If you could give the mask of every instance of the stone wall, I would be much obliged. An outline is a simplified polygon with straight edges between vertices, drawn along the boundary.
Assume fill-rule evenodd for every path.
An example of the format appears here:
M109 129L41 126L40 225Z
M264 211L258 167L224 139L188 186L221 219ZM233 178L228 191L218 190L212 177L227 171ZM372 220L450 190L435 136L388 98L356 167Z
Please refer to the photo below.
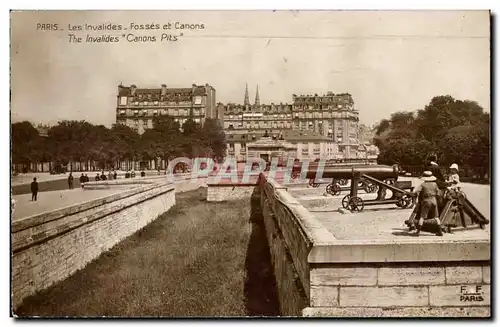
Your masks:
M311 293L310 308L305 310L304 315L341 316L374 316L393 315L397 312L403 313L407 316L485 316L489 315L490 303L490 268L488 260L479 262L429 262L409 263L355 264L313 265L311 272Z
M176 186L170 183L162 183L137 187L120 193L69 207L17 220L12 223L12 293L13 307L17 307L24 298L48 287L55 283L68 277L128 236L139 230L165 212L175 204L175 190Z
M256 190L260 197L262 214L266 228L278 291L282 314L288 316L375 317L490 317L490 241L486 239L427 239L403 238L399 240L338 240L281 185L262 175Z
M266 180L262 176L257 187L260 198L262 214L266 230L276 282L281 314L285 316L300 316L303 309L309 305L310 287L310 269L308 261L308 255L315 241L321 243L326 239L333 238L311 214L287 192L286 188L270 178Z

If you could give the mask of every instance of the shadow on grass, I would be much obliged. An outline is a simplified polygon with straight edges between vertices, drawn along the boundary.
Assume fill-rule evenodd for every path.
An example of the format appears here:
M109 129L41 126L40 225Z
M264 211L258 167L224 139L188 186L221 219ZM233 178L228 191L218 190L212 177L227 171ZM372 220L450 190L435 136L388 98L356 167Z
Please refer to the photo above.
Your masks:
M247 250L247 255L245 260L246 278L244 288L246 309L249 316L280 316L277 292L277 287L270 255L270 250L262 217L260 202L260 193L258 185L251 196L251 210L250 221L252 228Z

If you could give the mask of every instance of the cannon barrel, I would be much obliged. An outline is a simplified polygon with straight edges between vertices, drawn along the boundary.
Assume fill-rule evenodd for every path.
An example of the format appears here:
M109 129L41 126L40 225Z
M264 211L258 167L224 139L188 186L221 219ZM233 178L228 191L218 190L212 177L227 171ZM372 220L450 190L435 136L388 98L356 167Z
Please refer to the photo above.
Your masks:
M350 179L359 174L367 175L382 181L391 178L397 179L399 171L397 166L375 165L360 165L344 166L324 165L323 172L320 177L322 178L345 179ZM317 176L319 166L318 163L310 163L307 168L306 179L313 179ZM296 173L303 173L301 165L295 165L293 169Z

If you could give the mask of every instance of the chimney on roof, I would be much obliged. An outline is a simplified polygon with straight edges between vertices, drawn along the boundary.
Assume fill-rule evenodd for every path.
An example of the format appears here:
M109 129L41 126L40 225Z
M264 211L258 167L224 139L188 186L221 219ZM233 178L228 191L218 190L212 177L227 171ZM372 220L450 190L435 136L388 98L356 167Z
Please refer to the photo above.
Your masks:
M134 97L136 89L136 85L134 84L133 83L130 87L132 97L133 95Z
M166 84L162 84L161 87L161 96L165 96L166 94L167 89L167 85Z

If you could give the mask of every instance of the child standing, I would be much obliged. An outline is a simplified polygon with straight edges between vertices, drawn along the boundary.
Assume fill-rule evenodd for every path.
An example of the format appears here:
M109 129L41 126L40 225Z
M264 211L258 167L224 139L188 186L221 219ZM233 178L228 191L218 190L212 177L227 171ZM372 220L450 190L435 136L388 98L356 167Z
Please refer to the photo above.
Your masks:
M437 203L437 197L439 193L439 188L436 182L437 178L433 175L431 171L424 171L422 178L423 182L416 188L414 192L418 195L418 200L420 208L420 218L418 222L417 230L416 235L419 235L423 225L424 220L434 220L437 226L437 230L436 234L439 236L443 235L440 227L440 223L438 210Z

